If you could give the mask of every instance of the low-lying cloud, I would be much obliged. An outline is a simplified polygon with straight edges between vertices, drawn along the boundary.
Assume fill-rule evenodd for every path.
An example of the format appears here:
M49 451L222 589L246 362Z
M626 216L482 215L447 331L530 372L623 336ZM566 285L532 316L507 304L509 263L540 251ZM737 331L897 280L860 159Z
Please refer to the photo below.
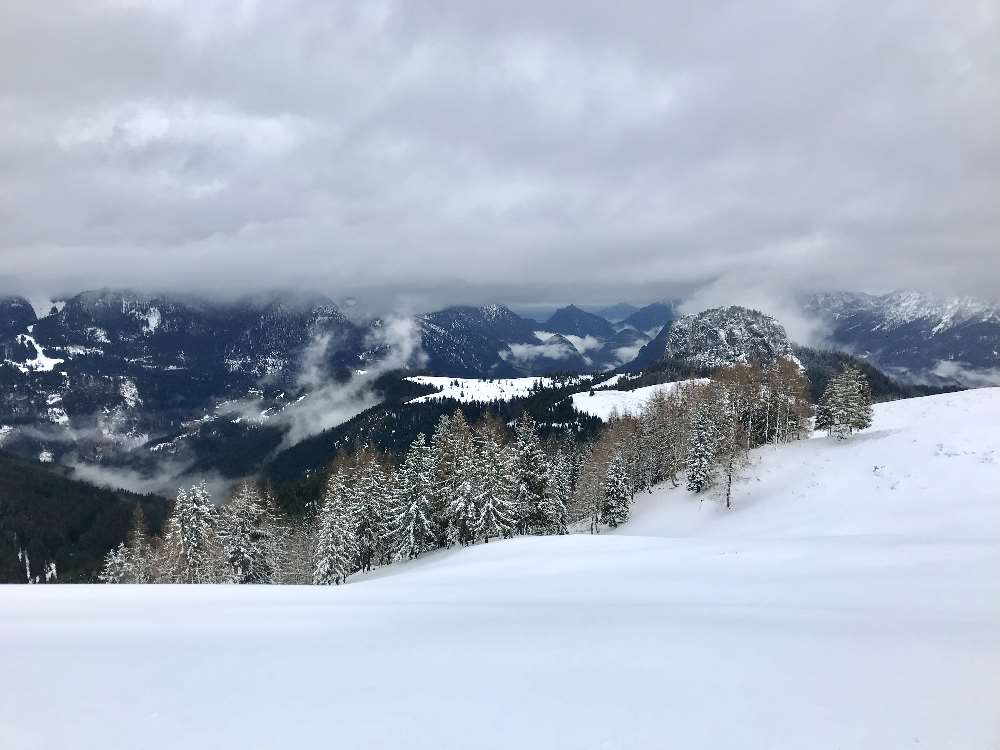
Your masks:
M314 339L304 352L298 385L305 392L302 398L284 409L269 422L285 427L287 431L279 449L291 446L311 436L343 423L379 402L379 397L373 387L376 380L385 373L406 368L420 369L427 358L423 351L419 326L412 318L390 318L372 332L367 343L369 349L383 351L385 355L372 363L367 369L356 371L346 380L338 380L324 367L331 342L330 337L324 334Z

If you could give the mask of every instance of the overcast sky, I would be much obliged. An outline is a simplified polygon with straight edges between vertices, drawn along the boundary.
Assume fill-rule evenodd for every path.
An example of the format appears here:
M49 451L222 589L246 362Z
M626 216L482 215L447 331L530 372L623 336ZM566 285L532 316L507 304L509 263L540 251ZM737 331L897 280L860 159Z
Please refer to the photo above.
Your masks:
M648 301L692 292L707 302L744 300L802 286L882 290L903 286L1000 298L1000 24L996 0L769 2L429 1L262 1L0 0L0 288L37 295L105 285L218 292L297 286L396 306L495 301L514 303Z

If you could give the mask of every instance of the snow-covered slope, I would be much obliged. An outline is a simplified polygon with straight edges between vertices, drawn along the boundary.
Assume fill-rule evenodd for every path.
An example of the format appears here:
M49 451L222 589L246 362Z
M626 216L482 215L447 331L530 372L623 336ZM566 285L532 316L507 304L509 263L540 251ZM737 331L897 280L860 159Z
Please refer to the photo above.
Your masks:
M907 750L918 747L992 750L1000 745L997 680L1000 669L1000 465L1000 390L992 389L877 405L874 428L845 442L822 438L758 451L735 490L735 508L727 513L711 495L702 502L681 490L662 489L637 501L632 522L615 534L520 539L434 554L340 588L9 586L0 590L0 661L4 666L0 721L0 746L32 748L356 747L377 748L685 748Z
M462 402L478 402L509 401L513 399L526 397L536 388L552 388L559 384L555 379L546 377L506 378L491 379L459 378L432 376L413 376L406 379L410 381L439 388L438 392L413 399L407 403L413 404L446 399L452 399ZM561 385L569 385L572 381L581 382L590 378L589 376L579 376L573 379L563 379Z
M688 380L644 387L628 391L608 389L579 393L571 396L574 408L578 411L606 421L612 416L637 415L656 391L668 393L683 384L703 384L709 382L708 379L692 379ZM621 376L615 376L610 380L614 380Z

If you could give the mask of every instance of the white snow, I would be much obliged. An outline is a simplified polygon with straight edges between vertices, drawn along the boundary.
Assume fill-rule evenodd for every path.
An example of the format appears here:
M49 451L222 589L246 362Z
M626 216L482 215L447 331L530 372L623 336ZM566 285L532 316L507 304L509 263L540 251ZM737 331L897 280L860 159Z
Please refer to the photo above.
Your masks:
M552 387L558 383L554 379L545 377L532 377L489 380L432 376L414 376L406 379L412 382L432 386L441 390L436 393L415 398L408 402L412 404L450 398L462 402L474 402L507 401L528 396L537 383L544 387ZM572 381L577 383L588 380L591 376L578 376Z
M103 329L99 327L88 327L84 330L89 340L98 343L110 343L107 332Z
M606 421L614 414L621 416L638 414L656 391L668 393L683 384L706 384L709 379L692 379L644 387L628 391L620 391L611 389L595 390L592 396L589 392L578 393L571 396L573 405L576 410ZM614 376L611 380L622 377Z
M119 386L119 392L126 405L130 408L135 408L143 403L139 393L138 388L134 381L128 378L123 378Z
M49 450L43 450L39 452L37 457L38 461L42 463L51 463L54 459L54 455Z
M31 334L18 334L15 339L22 345L30 345L35 351L35 357L22 363L10 362L17 368L26 373L32 371L49 372L53 370L57 364L61 364L64 360L46 356L42 348Z
M876 405L875 427L845 442L822 438L758 450L735 491L735 508L727 512L713 495L702 502L682 490L661 489L636 501L631 522L615 534L525 538L433 554L336 588L19 586L0 587L0 661L4 666L0 735L4 747L89 749L205 747L610 748L911 750L916 747L991 750L1000 746L1000 501L1000 388Z
M47 417L50 422L64 425L68 424L70 420L68 415L64 408L55 406L47 408Z
M0 425L0 447L2 447L14 432L14 427L7 425Z
M160 325L162 318L160 310L157 307L153 306L144 311L136 311L136 316L143 321L143 330L144 334L149 335L154 334Z

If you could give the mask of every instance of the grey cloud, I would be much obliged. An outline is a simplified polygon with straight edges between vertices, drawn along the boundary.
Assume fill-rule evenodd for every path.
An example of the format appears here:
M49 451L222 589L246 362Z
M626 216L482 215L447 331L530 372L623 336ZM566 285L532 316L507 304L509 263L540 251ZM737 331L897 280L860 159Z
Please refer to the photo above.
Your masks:
M307 288L393 307L496 300L522 304L665 298L701 289L705 298L748 274L777 296L800 284L880 290L908 286L1000 297L1000 169L999 15L989 3L767 2L526 2L256 2L143 3L131 0L77 0L53 9L37 3L0 3L0 222L0 288L46 294L106 284L233 293L277 285Z

